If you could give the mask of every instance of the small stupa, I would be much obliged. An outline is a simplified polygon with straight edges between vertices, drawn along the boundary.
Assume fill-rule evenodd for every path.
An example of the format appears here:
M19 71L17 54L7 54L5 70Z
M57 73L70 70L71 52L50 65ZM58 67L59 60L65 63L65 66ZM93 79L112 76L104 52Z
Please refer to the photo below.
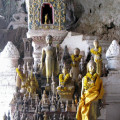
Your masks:
M120 46L116 40L113 40L106 53L106 57L108 62L108 69L115 70L120 70L120 65L119 67L120 61Z
M14 73L16 68L18 65L18 60L20 56L18 49L16 48L14 44L10 41L9 41L2 52L0 54L0 67L1 65L0 69L1 67L0 72L1 72L5 74L10 73Z

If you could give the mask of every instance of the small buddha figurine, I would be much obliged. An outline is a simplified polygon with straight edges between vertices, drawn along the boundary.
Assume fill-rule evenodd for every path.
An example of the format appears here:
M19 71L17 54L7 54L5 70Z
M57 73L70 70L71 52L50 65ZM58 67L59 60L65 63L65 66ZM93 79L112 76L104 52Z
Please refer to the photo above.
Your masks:
M54 98L54 96L52 96L50 109L50 112L55 112L56 110L56 102Z
M42 111L47 111L45 112L49 111L49 108L50 102L45 90L44 89L43 93L41 101L40 101L42 109L41 111L44 112Z
M51 80L52 78L51 89L53 95L56 95L56 85L55 80L53 74Z
M96 64L96 72L100 77L102 73L101 74L102 70L102 58L101 60L102 49L100 45L99 47L99 43L98 40L94 40L94 43L93 41L94 49L93 47L90 51L94 56L94 61Z
M72 62L71 55L70 57L69 51L67 46L65 46L64 51L62 58L62 62L64 65L65 67L66 65L66 68L68 71L69 72L71 68L71 64Z
M48 14L45 15L45 20L44 24L50 24L50 21L48 17Z
M68 70L64 67L62 71L62 74L59 75L59 86L56 88L59 90L66 90L67 88L65 86L66 82L70 81L71 78L69 72L68 74Z
M43 75L46 76L47 80L47 84L49 84L49 78L51 78L53 73L54 76L58 75L59 72L57 68L58 68L57 61L56 48L52 46L52 37L53 36L49 35L47 36L46 37L46 42L48 45L42 49L42 62L41 66L43 71Z
M82 56L78 54L80 54L80 49L79 48L75 48L74 50L74 54L71 55L72 63L72 67L71 71L72 79L76 82L78 82L78 77L80 73L79 63L80 63Z
M34 96L35 95L38 88L39 88L38 81L36 79L35 74L34 76L32 72L31 71L31 75L28 79L25 85L27 89L28 93L29 93Z
M76 119L79 120L97 120L98 114L97 115L98 111L98 100L101 99L102 99L104 92L103 85L102 81L99 76L96 72L96 63L92 60L91 59L87 65L88 73L84 77L82 81L82 87L81 96L81 100L80 100L77 112Z

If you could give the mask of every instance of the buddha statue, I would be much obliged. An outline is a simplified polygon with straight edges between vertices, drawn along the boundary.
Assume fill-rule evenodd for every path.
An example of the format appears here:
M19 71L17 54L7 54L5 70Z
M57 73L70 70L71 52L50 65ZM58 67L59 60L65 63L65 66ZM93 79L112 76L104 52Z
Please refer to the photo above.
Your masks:
M45 90L43 92L42 98L40 102L42 109L41 111L43 112L46 111L46 112L50 110L49 109L50 102Z
M16 75L17 73L16 78L16 87L18 87L20 91L20 92L24 94L26 91L24 87L23 87L26 81L27 75L25 71L25 67L23 67L23 72L20 67L19 65L17 69L16 67Z
M59 72L57 68L58 68L57 61L56 48L52 46L52 37L53 36L49 35L47 36L46 37L46 42L48 45L42 49L42 62L41 67L42 65L42 71L44 72L42 72L45 77L46 75L47 80L47 84L49 84L49 78L53 77L52 76L53 73L53 76L56 76L58 73Z
M94 61L92 60L91 59L87 65L88 73L86 75L82 80L82 84L81 99L79 103L79 104L76 117L77 120L97 120L98 114L98 109L99 111L98 106L99 100L102 99L102 98L104 94L103 84L101 79L97 73L96 72L96 65Z
M68 70L65 66L62 71L62 74L59 75L59 86L57 88L58 95L59 95L61 100L65 101L68 100L72 100L72 97L75 89L74 84L73 80L72 82L72 77L71 79L69 72L68 74Z
M36 92L39 87L38 82L36 79L35 75L33 75L32 71L31 74L28 78L25 85L26 88L28 93L29 93L33 96L36 95Z
M100 45L99 47L99 43L98 40L94 40L93 45L94 45L94 49L93 47L90 51L94 56L94 61L96 64L96 73L100 76L101 76L102 68L102 61L101 57L102 49Z
M50 24L50 20L49 19L48 14L45 15L45 20L44 24Z
M16 72L16 86L20 91L21 87L21 83L22 81L19 74L23 75L21 74L23 74L21 68L21 66L19 64L18 67L16 70L16 71L20 71L18 72L20 73Z
M78 77L80 73L80 71L79 64L82 57L83 56L79 55L80 53L80 49L79 48L75 48L74 50L74 54L71 55L72 62L71 66L72 65L71 73L72 77L72 79L76 82L78 82Z

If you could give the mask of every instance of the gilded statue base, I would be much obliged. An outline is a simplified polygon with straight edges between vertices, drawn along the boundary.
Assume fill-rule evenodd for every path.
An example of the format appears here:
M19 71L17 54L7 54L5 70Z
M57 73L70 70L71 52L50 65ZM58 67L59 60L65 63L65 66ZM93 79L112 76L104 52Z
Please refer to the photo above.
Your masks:
M66 102L68 99L68 101L72 101L73 100L73 96L75 88L73 87L71 91L65 91L57 90L58 94L60 97L60 101Z

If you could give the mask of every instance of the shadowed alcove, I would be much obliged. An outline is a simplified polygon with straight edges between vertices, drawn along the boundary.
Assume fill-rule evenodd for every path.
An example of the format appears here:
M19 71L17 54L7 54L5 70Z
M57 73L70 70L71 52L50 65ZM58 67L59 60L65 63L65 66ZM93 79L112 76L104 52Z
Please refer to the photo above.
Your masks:
M53 8L51 4L49 3L45 3L42 5L41 16L41 23L44 24L53 24L53 20L54 22L53 17Z

